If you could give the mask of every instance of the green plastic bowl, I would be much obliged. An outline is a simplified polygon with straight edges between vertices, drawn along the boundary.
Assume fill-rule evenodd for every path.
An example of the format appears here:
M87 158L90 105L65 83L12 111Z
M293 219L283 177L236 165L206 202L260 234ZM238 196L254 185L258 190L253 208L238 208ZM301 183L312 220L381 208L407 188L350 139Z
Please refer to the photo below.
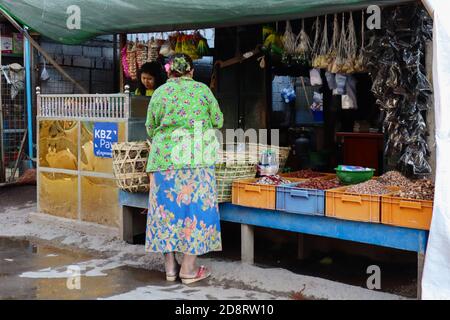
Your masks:
M337 176L341 183L346 185L355 184L361 183L369 180L373 177L375 170L376 169L373 169L365 171L349 171L341 170L337 168L335 168Z

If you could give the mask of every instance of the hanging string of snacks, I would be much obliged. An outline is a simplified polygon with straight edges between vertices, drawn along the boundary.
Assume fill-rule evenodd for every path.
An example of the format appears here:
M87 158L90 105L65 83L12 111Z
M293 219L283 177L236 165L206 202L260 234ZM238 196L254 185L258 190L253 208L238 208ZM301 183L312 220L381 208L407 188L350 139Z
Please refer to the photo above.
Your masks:
M136 45L136 57L137 67L139 70L146 61L147 61L148 55L148 49L146 45L142 42L138 41Z
M147 62L157 61L160 56L168 57L176 53L184 53L189 55L194 60L200 59L204 56L209 54L209 48L206 38L198 31L191 34L176 32L169 35L167 39L163 39L162 33L160 40L153 37L149 40L145 41L141 41L136 36L135 41L128 41L126 46L122 50L122 65L126 77L136 80L137 74L137 70L142 67L143 64Z
M290 21L286 21L286 29L282 39L284 50L282 57L282 62L287 64L291 64L291 60L294 55L296 51L296 35L293 33Z
M127 51L127 46L124 46L122 49L121 53L121 57L123 69L124 73L127 78L131 78L129 71L129 67L127 57L128 56Z
M158 41L160 40L154 40L156 39L152 37L151 40L149 40L147 45L148 51L146 62L150 62L155 61L158 59L159 55L160 47L158 44Z
M342 14L342 25L339 40L336 51L336 56L330 69L329 68L330 72L335 73L345 73L344 70L344 65L346 61L346 54L347 36L345 26L345 16L346 15Z
M136 80L137 76L137 56L136 43L132 41L130 41L127 46L127 57L126 57L129 73L129 75L132 80Z
M320 20L318 16L313 26L313 31L314 29L315 33L313 44L311 57L312 59L312 66L318 69L317 64L317 60L320 54L320 29Z
M363 72L367 71L367 56L365 50L365 16L364 11L362 11L361 30L361 45L360 47L358 56L355 62L355 67L354 65L355 72Z
M296 45L294 59L293 59L297 64L306 66L310 66L311 64L311 50L312 52L311 42L309 37L307 33L305 32L304 19L302 19L302 27L300 32L296 40Z
M353 14L350 12L350 17L348 23L347 31L346 50L346 59L341 71L343 73L351 74L355 72L355 66L357 58L357 51L358 53L356 35L353 18Z
M329 65L329 61L331 57L329 55L330 50L330 46L328 36L328 30L327 15L326 15L324 20L324 24L321 41L318 54L315 58L313 62L313 67L318 68L325 69Z
M339 39L340 32L338 18L337 14L334 15L333 30L332 41L329 50L328 54L327 67L328 71L333 72L332 68L336 59L339 45Z

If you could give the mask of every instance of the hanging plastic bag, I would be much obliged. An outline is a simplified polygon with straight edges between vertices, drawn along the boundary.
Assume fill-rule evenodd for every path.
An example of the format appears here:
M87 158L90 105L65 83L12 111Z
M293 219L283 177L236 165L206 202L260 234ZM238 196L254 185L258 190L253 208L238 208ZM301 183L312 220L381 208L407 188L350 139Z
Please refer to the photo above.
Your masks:
M320 70L316 68L314 68L310 70L310 82L312 86L320 86L323 84L320 72Z
M332 73L327 71L325 74L325 75L329 89L332 90L333 90L337 88L336 79L335 80L336 75Z
M358 109L357 98L357 94L356 89L357 81L355 77L351 75L348 75L346 81L346 90L345 99L349 99L348 109ZM344 105L342 107L344 110ZM343 101L344 103L344 98Z
M44 58L44 65L41 73L40 78L42 81L46 81L49 80L50 76L46 68L46 61Z
M313 95L313 102L310 107L311 110L314 111L323 111L323 93L315 92L314 90Z
M284 88L283 88L281 92L281 96L284 102L288 104L296 100L296 96L294 88L291 86L292 87Z
M9 65L9 77L11 84L11 98L13 101L20 91L23 91L25 86L25 70L21 65L17 63L14 63Z
M337 94L341 95L345 95L346 94L346 90L347 76L342 74L337 73L335 77L336 83L336 90Z

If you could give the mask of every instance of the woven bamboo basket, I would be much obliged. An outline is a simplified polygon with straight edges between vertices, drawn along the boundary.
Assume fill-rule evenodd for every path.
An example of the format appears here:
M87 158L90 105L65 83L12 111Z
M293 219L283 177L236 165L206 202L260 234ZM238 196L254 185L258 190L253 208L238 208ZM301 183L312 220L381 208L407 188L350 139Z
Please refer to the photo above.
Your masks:
M217 193L217 198L219 203L226 202L231 202L232 198L232 184L234 180L254 178L256 174L257 169L255 164L249 163L220 163L215 166L216 185Z
M261 144L244 143L246 144L227 143L222 145L222 150L219 150L218 155L218 161L215 168L216 176L218 202L231 202L232 196L232 184L235 180L255 178L257 171L257 167L256 166L262 152L269 149L275 152L278 156L280 168L283 168L289 154L290 148L273 146Z
M113 169L117 184L119 188L125 191L134 193L141 192L149 192L149 179L146 172L146 168L150 147L149 142L124 142L124 143L113 144Z
M257 164L263 151L269 150L273 151L277 156L279 164L279 168L281 169L285 167L290 151L290 147L281 147L273 145L260 144L252 143L239 144L233 143L227 143L223 145L223 151L219 151L219 157L228 161L237 161L241 163L249 162Z

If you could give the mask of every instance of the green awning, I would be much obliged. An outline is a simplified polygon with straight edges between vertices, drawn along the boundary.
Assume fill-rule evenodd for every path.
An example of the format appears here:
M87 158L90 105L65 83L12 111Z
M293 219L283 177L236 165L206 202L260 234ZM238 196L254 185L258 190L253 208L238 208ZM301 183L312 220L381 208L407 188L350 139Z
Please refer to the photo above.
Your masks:
M258 0L0 0L0 6L20 22L28 26L35 31L58 42L69 44L75 44L83 42L95 36L103 34L164 31L249 24L297 18L335 12L360 9L372 4L387 5L409 1L406 0ZM67 21L69 17L68 8L75 5L79 7L80 15L81 29L70 30L67 26Z

